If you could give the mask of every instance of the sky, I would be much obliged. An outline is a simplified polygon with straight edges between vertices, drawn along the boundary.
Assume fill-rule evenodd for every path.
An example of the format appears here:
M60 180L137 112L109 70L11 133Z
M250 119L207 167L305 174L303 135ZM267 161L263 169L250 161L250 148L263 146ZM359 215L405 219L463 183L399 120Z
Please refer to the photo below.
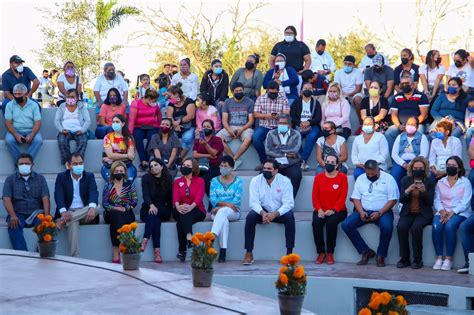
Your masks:
M392 46L393 36L407 47L414 48L414 0L395 1L379 0L352 1L348 0L268 0L268 5L256 12L254 17L262 27L267 27L283 34L283 28L288 25L295 25L299 33L302 14L302 1L304 6L304 41L313 42L320 38L326 38L330 34L336 35L346 33L361 21L384 42L378 50L386 54L396 55L399 51ZM39 8L55 8L55 3L63 1L31 0L0 0L1 19L0 24L1 43L0 56L0 69L3 73L9 66L8 62L11 55L18 54L26 61L25 65L30 67L38 76L44 68L37 61L37 53L43 46L43 36L40 25L46 22L55 22L45 20ZM134 80L138 74L148 71L153 66L153 58L156 50L142 45L138 41L129 39L133 33L145 26L131 18L125 20L121 25L110 32L104 43L104 47L119 44L124 47L117 59L116 68L124 71L126 76ZM467 48L474 52L474 0L462 11L451 14L439 27L437 32L441 53L450 53L459 48ZM145 10L149 7L157 8L160 4L170 17L179 17L178 3L184 3L191 11L196 10L199 0L172 1L120 1L121 4L134 5ZM204 1L206 10L211 15L235 3L235 0ZM222 32L227 32L230 25L224 18L221 24ZM248 7L250 0L242 0L240 4L244 8ZM460 0L452 0L454 7L466 1ZM428 0L432 3L446 0Z

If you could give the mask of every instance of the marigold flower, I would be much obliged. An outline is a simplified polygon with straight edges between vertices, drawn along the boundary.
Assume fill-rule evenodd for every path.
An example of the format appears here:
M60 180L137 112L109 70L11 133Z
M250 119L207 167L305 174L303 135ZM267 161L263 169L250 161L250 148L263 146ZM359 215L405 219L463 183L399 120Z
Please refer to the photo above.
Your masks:
M293 275L295 279L299 279L303 277L305 273L304 269L305 268L301 265L297 267L294 272Z
M130 224L132 230L133 228L133 230L137 229L138 225L136 222L134 222Z
M386 305L389 304L392 299L392 298L391 294L387 292L384 292L379 295L380 302L382 305Z
M42 226L47 228L48 226L49 228L49 222L48 222L44 220L44 221L41 222L41 224Z
M122 228L122 233L127 233L131 231L131 226L127 224L125 225L123 225Z
M210 247L207 251L208 254L215 255L217 254L217 251L212 247Z
M205 242L205 243L207 247L211 247L212 245L212 241L208 240Z
M52 236L49 234L45 234L43 238L44 241L47 242L51 241L52 240Z
M191 240L194 245L196 246L200 245L201 242L200 241L196 236L193 236Z
M389 309L388 315L399 315L399 313L395 311L390 311Z
M205 241L204 236L202 233L197 232L196 234L195 232L195 235L199 240L200 241L202 242Z
M371 310L367 308L364 308L360 310L358 314L359 315L370 315L372 314Z
M214 241L215 237L214 234L208 231L208 232L205 233L204 236L205 241L212 241L210 242Z
M407 302L406 301L402 295L398 295L396 298L396 304L400 306L406 306Z
M51 215L47 215L44 217L46 221L51 222L52 220L52 216Z
M374 297L376 298L371 298L370 303L369 301L368 307L373 310L378 310L379 307L381 303L379 295L378 295Z
M127 249L127 247L125 245L121 244L119 245L119 249L121 253L125 253Z
M43 226L42 225L38 225L37 227L36 225L36 231L38 232L42 232L43 230Z
M56 226L55 222L50 222L50 226L51 228L55 228Z
M37 215L37 218L41 221L45 220L44 219L44 215L45 214L41 213Z
M117 229L117 233L122 233L122 231L123 233L122 228L118 228L120 229Z
M297 254L293 253L288 255L288 263L292 265L296 265L300 260L300 256Z
M286 266L282 266L280 269L280 274L281 274L285 273L288 269L288 267Z
M279 277L279 279L282 285L285 286L288 284L288 278L286 274L280 274Z
M290 262L288 260L288 256L283 256L282 258L281 256L280 262L282 265L286 265Z

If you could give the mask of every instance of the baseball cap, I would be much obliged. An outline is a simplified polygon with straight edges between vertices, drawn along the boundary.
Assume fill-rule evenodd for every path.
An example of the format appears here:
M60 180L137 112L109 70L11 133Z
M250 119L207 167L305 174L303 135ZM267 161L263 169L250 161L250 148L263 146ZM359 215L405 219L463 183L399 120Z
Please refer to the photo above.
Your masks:
M21 63L25 62L21 57L17 55L12 55L14 56L10 57L10 63L14 62L17 63Z
M382 55L378 54L377 54L373 57L372 61L374 66L376 65L379 66L383 66L384 64L384 59Z

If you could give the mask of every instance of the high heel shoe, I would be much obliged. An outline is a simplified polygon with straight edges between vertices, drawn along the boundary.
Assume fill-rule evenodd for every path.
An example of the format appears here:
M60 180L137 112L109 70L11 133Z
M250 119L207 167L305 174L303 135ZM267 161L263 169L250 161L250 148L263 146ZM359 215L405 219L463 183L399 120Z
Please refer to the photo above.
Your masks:
M225 248L221 248L219 253L218 262L219 263L225 263L226 259L226 250Z
M117 264L121 264L120 254L118 258L119 259L112 259L112 263Z
M147 238L143 238L141 245L141 252L144 252L146 248L148 241L148 239Z
M154 261L157 263L161 263L163 262L160 251L160 248L155 248L154 251Z
M186 256L186 251L180 251L176 256L181 262L185 262Z

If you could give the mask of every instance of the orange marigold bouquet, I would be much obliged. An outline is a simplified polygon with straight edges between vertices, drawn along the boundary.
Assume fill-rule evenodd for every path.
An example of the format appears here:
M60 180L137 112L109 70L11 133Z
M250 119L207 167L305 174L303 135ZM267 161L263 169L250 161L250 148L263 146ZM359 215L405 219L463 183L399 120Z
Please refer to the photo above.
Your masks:
M368 306L360 310L358 314L361 315L407 315L406 307L407 303L403 296L400 295L396 296L386 292L379 293L374 291L371 296Z
M39 213L37 217L39 219L40 223L36 225L33 229L33 232L37 234L40 243L41 242L48 242L53 241L57 233L57 228L55 222L54 223L51 215L44 215L43 213Z
M300 256L294 253L288 255L281 258L280 263L283 265L280 269L280 273L275 285L278 290L278 293L282 295L288 295L292 296L305 295L306 291L306 276L305 271L302 265L297 265L300 260Z
M213 244L215 238L214 234L209 231L203 234L201 233L195 233L192 238L193 247L191 259L191 264L192 268L199 269L212 269L212 264L217 256L217 251L214 249Z
M134 223L124 225L116 231L119 233L118 238L120 242L119 249L122 254L136 254L141 252L141 243L136 236L135 232L138 226L137 222L132 222Z

